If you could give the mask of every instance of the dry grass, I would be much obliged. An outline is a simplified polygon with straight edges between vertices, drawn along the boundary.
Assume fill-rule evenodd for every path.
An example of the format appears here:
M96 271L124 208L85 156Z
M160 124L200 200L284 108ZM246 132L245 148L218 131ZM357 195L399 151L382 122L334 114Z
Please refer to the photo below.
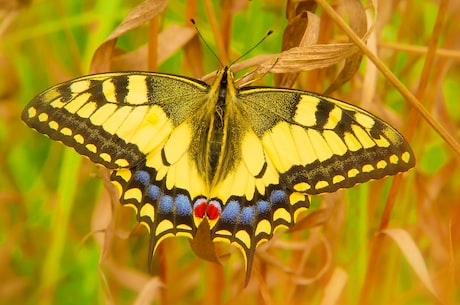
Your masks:
M134 1L0 1L0 299L1 304L319 304L460 304L460 175L459 164L460 108L459 103L460 61L460 4L456 1L323 1L193 1L146 1L138 7ZM415 169L396 177L375 181L332 194L315 197L309 212L292 231L281 234L258 249L251 280L245 289L242 259L236 249L218 246L222 253L231 252L222 266L197 259L185 238L166 239L156 256L154 276L145 273L149 236L136 224L133 212L118 205L101 182L107 173L63 146L29 130L19 119L22 108L34 95L52 85L87 73L114 70L156 70L200 78L219 67L218 62L200 42L188 20L194 17L202 34L223 63L229 63L248 50L272 28L276 33L233 66L234 72L251 68L241 83L256 79L256 83L295 87L328 94L361 106L382 117L400 130L410 142L418 159ZM358 36L364 38L366 45L356 44Z

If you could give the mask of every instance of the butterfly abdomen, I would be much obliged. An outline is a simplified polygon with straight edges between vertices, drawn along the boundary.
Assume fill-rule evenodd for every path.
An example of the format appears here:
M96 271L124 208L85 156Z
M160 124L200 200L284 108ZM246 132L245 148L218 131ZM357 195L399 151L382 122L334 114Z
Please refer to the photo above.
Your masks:
M224 141L224 118L223 114L224 110L218 103L211 121L211 125L208 131L206 147L208 152L206 157L208 166L208 173L210 181L212 181L215 175L221 155L222 155L222 149L225 144Z

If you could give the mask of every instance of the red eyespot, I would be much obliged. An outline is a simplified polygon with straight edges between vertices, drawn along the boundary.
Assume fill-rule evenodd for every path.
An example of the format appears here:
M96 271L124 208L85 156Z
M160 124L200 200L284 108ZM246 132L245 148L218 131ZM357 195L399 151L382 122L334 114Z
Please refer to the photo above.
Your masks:
M207 215L210 220L214 220L220 217L221 211L221 209L219 203L214 201L211 201L208 206L207 211Z
M199 218L203 218L205 216L206 212L207 204L206 200L202 199L203 200L197 201L194 205L194 215Z

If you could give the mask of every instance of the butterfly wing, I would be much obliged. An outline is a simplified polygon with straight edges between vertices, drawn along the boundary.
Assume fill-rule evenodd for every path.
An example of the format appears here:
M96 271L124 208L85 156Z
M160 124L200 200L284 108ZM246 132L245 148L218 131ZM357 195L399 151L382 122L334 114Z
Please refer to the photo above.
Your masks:
M196 102L209 91L207 84L195 80L168 74L135 72L116 72L85 76L57 85L36 96L26 107L21 116L28 126L46 135L71 147L94 162L111 169L128 168L136 165L165 141L173 129L182 123L197 106Z
M241 90L242 102L252 110L247 113L264 113L265 119L254 116L250 119L254 130L261 140L265 151L290 189L312 195L327 192L333 192L341 188L348 188L356 184L406 171L415 165L415 157L409 145L400 133L384 121L360 108L329 97L307 92L286 89L260 88L252 89Z
M207 84L191 79L167 74L134 72L118 72L85 76L50 88L33 99L23 111L22 118L29 126L46 135L71 147L94 162L113 170L111 179L119 190L121 204L133 207L136 211L138 220L148 227L151 237L150 260L158 243L167 236L180 235L192 237L196 230L192 215L192 199L204 194L205 186L202 177L197 172L195 163L191 161L188 150L193 137L192 126L187 118L199 108L207 99L209 88Z
M247 281L256 247L271 238L275 230L280 227L288 228L293 226L299 214L309 206L308 195L335 191L340 188L348 188L355 184L405 171L414 166L415 158L409 146L402 136L388 124L362 109L322 95L295 90L258 87L247 87L237 91L233 100L238 110L229 110L235 117L228 130L241 130L233 140L238 155L236 164L217 187L216 196L224 201L222 214L212 230L212 240L228 242L235 245L242 251L246 263Z

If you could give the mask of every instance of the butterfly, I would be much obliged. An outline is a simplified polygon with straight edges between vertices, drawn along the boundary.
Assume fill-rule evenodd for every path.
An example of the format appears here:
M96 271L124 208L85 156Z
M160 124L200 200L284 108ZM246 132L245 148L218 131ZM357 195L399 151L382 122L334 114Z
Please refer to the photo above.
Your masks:
M36 96L23 110L22 119L27 125L50 138L71 147L94 162L111 170L111 180L118 190L121 204L134 208L139 222L147 226L150 236L149 265L160 241L173 236L185 236L193 239L201 225L205 226L212 241L232 244L241 250L248 282L256 248L261 244L270 240L277 229L292 227L300 214L309 207L309 196L351 187L356 184L406 171L414 166L415 158L410 146L399 132L382 120L360 108L323 95L299 90L268 87L236 87L233 74L226 65L216 73L215 80L210 84L191 78L169 74L145 72L115 72L89 75L56 85Z

